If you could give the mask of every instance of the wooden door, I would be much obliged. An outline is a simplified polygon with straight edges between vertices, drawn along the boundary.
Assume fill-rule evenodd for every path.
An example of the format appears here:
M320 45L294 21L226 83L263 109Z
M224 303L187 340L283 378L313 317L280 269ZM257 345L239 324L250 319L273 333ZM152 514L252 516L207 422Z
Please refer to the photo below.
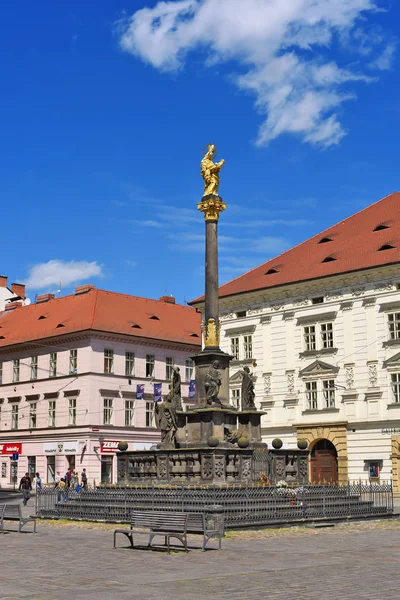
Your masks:
M338 479L337 454L336 450L332 443L327 440L322 440L317 443L312 452L311 459L311 479L313 483L328 482L336 483Z

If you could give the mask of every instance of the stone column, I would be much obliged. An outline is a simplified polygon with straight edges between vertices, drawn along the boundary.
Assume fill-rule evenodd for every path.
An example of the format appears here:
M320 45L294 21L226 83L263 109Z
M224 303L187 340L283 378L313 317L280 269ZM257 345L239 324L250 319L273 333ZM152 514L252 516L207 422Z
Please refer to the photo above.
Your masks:
M218 220L206 220L206 237L205 260L205 309L204 320L207 325L210 319L214 319L218 329L219 327L219 312L218 289Z

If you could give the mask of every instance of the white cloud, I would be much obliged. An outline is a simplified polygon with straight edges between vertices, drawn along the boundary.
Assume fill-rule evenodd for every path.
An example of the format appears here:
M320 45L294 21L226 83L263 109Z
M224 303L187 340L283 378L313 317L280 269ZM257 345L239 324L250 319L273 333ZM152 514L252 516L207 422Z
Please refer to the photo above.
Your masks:
M352 45L361 56L370 60L373 49L382 40L377 32L371 27L371 44L368 46L368 28L364 34L362 19L368 14L378 10L373 0L178 0L168 2L160 1L152 8L143 8L119 23L120 44L123 49L163 71L176 71L184 67L186 56L190 51L198 49L205 53L205 65L221 62L236 61L242 72L233 76L233 80L240 89L251 92L256 97L256 106L264 118L258 134L257 144L266 144L282 134L291 133L310 143L325 147L339 143L346 133L339 120L338 111L343 102L355 98L355 94L347 89L349 83L358 81L369 82L373 80L360 73L341 66L327 57L331 45L335 42L348 44L352 40L351 31L357 32ZM386 65L390 57L382 56L381 65Z
M80 281L87 280L93 277L103 277L102 267L97 262L77 261L50 260L49 262L35 265L29 269L29 276L26 282L26 286L31 289L42 289L60 285L67 286Z
M383 51L375 60L370 63L370 67L380 70L389 70L392 66L395 55L397 44L395 41L390 41Z

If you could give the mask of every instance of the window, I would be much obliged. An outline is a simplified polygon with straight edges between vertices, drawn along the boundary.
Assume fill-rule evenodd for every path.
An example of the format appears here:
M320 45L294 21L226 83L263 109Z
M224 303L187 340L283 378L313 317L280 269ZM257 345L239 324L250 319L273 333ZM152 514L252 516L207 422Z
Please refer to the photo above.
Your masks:
M31 357L30 370L30 379L32 380L36 380L38 377L38 356L33 356Z
M20 378L20 359L14 359L13 362L13 382L19 382Z
M18 429L18 424L19 408L18 404L13 404L12 407L12 413L11 417L12 417L11 429L16 430Z
M231 354L234 358L234 360L239 360L239 337L232 337L231 340Z
M242 318L246 317L247 313L246 311L240 311L236 313L236 317L238 318Z
M324 297L322 296L318 297L316 297L312 298L312 303L313 305L320 304L324 302Z
M134 400L125 400L125 426L130 427L134 425Z
M113 399L105 398L104 397L103 406L103 424L106 425L111 425L112 423L113 409Z
M317 384L316 380L311 382L306 382L306 387L307 409L309 410L315 410L318 408L317 391Z
M191 381L193 377L194 365L194 364L193 360L189 359L186 359L185 364L185 380L187 381Z
M335 384L334 380L325 380L322 382L323 386L324 408L335 408Z
M171 379L172 375L174 362L174 358L172 357L166 357L166 379L169 380Z
M391 383L393 398L393 403L400 403L400 373L394 373L392 374L391 375Z
M0 361L0 384L4 383L2 382L3 370L3 362Z
M70 350L69 363L69 373L72 374L77 373L77 349L72 349Z
M1 476L2 478L6 478L7 474L7 463L3 462L1 468Z
M305 346L306 351L311 351L316 349L316 343L315 326L307 326L305 327L304 327L303 331Z
M154 369L155 359L154 355L146 355L146 377L153 377L154 375Z
M38 403L34 402L30 404L29 411L29 429L35 429L37 426L37 404Z
M244 359L251 359L252 357L252 336L246 335L248 336L244 336L243 340L244 352Z
M333 348L333 324L331 323L324 323L326 324L321 324L321 330L320 328L321 334L321 340L322 348Z
M57 375L57 353L55 352L51 353L50 354L50 369L49 376L52 377L56 377Z
M153 403L154 402L146 402L146 427L153 427L154 416Z
M77 402L76 398L70 398L69 401L69 425L76 426L77 422L76 420L77 412Z
M105 349L104 352L104 373L112 374L113 373L114 365L114 350L110 349Z
M390 313L392 314L388 314L388 322L390 337L392 339L400 339L400 313Z
M133 377L135 373L135 354L132 352L126 352L125 355L125 375L129 377Z
M231 402L234 407L239 409L240 408L241 392L240 388L233 388L231 391Z
M51 427L55 427L56 417L56 401L52 400L50 402L49 400L48 411L48 426Z

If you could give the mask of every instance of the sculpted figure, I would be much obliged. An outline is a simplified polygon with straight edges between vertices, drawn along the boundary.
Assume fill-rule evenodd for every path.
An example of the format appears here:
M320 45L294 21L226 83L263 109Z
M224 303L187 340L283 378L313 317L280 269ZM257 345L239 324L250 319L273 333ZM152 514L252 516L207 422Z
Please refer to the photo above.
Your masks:
M220 178L219 175L221 168L225 163L224 159L216 163L213 162L213 157L216 152L216 147L212 144L208 144L208 148L200 164L201 170L201 175L204 181L204 196L211 195L217 195L218 191Z
M254 384L250 370L248 366L244 366L243 371L241 371L242 378L241 399L242 406L242 410L255 409L255 403L254 401L255 397L254 388Z
M219 363L216 359L211 365L206 375L205 380L206 401L210 406L213 402L220 404L218 396L222 381L221 374L219 370Z
M161 431L161 444L165 446L176 447L176 432L178 428L176 410L173 405L171 395L169 394L165 397L164 402L155 402L155 420L157 428Z
M180 370L178 366L173 366L172 371L171 383L170 387L173 404L176 410L182 410L181 389L181 381Z

